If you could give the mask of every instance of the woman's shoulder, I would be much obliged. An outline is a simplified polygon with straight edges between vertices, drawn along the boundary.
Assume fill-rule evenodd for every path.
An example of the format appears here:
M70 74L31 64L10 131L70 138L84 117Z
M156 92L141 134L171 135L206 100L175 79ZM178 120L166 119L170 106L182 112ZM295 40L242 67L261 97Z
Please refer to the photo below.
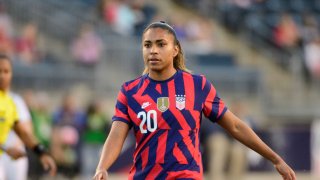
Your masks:
M134 84L146 78L144 77L147 75L142 75L140 76L139 76L134 79L129 80L123 83L123 85L127 86L131 84Z
M181 73L185 76L190 77L194 79L201 79L205 78L205 75L192 72L189 72L181 70Z

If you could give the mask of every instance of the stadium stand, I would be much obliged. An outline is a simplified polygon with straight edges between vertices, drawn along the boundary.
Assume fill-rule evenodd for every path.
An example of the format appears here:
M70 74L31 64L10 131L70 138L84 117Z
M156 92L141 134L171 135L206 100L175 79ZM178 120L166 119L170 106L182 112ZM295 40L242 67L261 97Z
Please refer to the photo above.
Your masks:
M301 39L296 41L293 48L281 47L274 39L274 31L277 27L283 13L288 12L293 19L299 30L304 21L303 13L307 11L320 23L320 3L316 0L305 1L301 0L285 0L281 1L273 0L254 2L240 7L234 4L227 4L227 1L209 0L194 1L190 0L174 0L177 4L170 4L170 8L177 11L182 9L182 24L181 37L186 48L187 65L193 72L205 74L215 85L227 102L237 99L245 99L257 118L262 128L259 132L267 142L273 143L277 137L282 137L284 141L291 141L286 148L281 144L272 144L278 150L285 153L297 143L306 142L303 146L308 146L307 141L310 135L309 128L311 121L315 118L319 101L317 89L309 90L305 86L300 69L303 64L302 56L303 48ZM51 111L60 104L59 100L67 89L71 89L80 84L87 86L87 90L85 95L76 98L86 104L86 95L99 96L106 98L111 105L105 107L110 115L113 108L113 102L121 84L125 81L141 74L143 67L141 60L139 35L146 23L155 20L164 19L170 23L176 22L163 12L169 11L163 4L169 1L147 1L143 4L132 6L127 1L122 5L145 18L133 27L135 31L127 34L117 30L116 26L105 19L103 1L87 0L72 0L66 1L48 0L44 1L30 0L0 0L5 6L7 12L12 19L14 27L13 37L17 36L22 28L29 22L35 22L38 27L39 37L45 42L40 47L43 53L42 60L37 63L27 65L18 61L14 63L14 88L22 91L30 89L56 95L52 99ZM81 26L86 23L93 25L95 33L99 36L104 44L101 57L97 65L93 68L88 68L78 65L70 53L70 46L77 35ZM224 36L222 41L215 42L210 35L209 42L213 42L217 45L224 44L223 50L213 48L205 52L197 53L203 39L196 32L204 34L204 28L196 23L201 19L205 19L216 22L217 28L223 29L223 35L218 32L218 36ZM301 170L310 170L310 154L307 149L300 148L295 151L306 155L291 162L297 164L297 168ZM257 169L268 171L271 167L262 162ZM283 131L276 128L284 125L288 127ZM292 136L296 135L296 139L290 139L287 135ZM206 41L204 47L212 47ZM287 158L291 158L295 153L288 154ZM118 167L113 169L121 169L121 161ZM303 157L309 160L302 163ZM247 51L256 52L248 55ZM296 125L303 125L299 129ZM194 11L194 6L199 11ZM310 91L312 95L308 96Z

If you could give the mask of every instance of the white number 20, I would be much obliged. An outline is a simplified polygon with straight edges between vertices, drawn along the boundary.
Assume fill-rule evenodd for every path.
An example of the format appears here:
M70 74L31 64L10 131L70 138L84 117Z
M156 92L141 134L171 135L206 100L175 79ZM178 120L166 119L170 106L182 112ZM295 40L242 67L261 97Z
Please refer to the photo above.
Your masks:
M151 110L147 112L141 111L137 114L137 118L141 119L142 120L139 127L140 127L141 133L145 134L146 132L147 134L147 130L151 132L154 132L157 128L157 112L155 110ZM146 123L147 125L147 129L144 129L144 124ZM151 122L153 119L153 123ZM151 117L152 114L152 119ZM153 128L152 126L153 124Z

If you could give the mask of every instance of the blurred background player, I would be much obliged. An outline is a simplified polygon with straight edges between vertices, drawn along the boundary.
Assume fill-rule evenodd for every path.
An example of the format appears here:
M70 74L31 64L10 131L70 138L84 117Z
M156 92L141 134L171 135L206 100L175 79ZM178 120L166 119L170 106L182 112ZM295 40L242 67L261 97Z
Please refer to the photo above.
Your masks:
M5 179L8 180L26 180L28 176L28 159L26 156L18 159L12 159L8 154L4 153L0 159L5 166L3 166L4 170L3 171L5 175ZM32 132L32 126L31 117L28 109L24 101L21 96L15 93L11 92L10 93L16 105L19 117L19 119L21 123L30 132ZM23 143L13 130L12 129L4 145L6 147L12 147L17 148L26 153L26 151L25 147ZM15 173L12 173L13 168L15 171Z
M26 128L23 123L20 122L18 113L16 105L12 96L11 96L9 91L12 77L12 68L10 60L6 55L0 55L0 158L2 158L2 153L6 153L14 159L17 159L26 155L22 150L16 147L6 147L4 143L5 143L10 132L13 129L21 139L27 147L31 149L38 155L45 170L49 170L50 175L54 175L56 170L56 166L54 161L45 149L43 145L39 144L36 140L30 128ZM5 173L0 174L0 179L5 179ZM2 160L0 166L5 166Z
M73 178L77 176L80 172L83 164L81 157L82 146L81 135L83 132L85 125L85 113L77 107L74 94L68 93L63 97L62 104L54 113L53 116L53 124L51 144L50 148L53 156L57 163L58 168L58 172L65 176L69 178Z

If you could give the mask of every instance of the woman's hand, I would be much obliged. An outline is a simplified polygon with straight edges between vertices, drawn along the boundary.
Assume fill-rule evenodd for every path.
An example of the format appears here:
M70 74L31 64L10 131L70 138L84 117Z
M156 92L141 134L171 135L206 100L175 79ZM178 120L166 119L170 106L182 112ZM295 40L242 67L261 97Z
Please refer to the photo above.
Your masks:
M274 166L279 173L280 173L284 180L296 180L296 176L293 170L282 160L278 162L279 163L274 164Z
M108 178L108 172L105 170L97 170L93 178L93 180L107 180Z
M26 156L26 153L22 150L19 148L13 147L9 147L5 149L5 151L12 159L16 160L22 157Z
M57 169L56 164L52 157L51 156L47 154L44 154L40 156L40 161L44 169L49 172L50 175L53 176L56 174Z

